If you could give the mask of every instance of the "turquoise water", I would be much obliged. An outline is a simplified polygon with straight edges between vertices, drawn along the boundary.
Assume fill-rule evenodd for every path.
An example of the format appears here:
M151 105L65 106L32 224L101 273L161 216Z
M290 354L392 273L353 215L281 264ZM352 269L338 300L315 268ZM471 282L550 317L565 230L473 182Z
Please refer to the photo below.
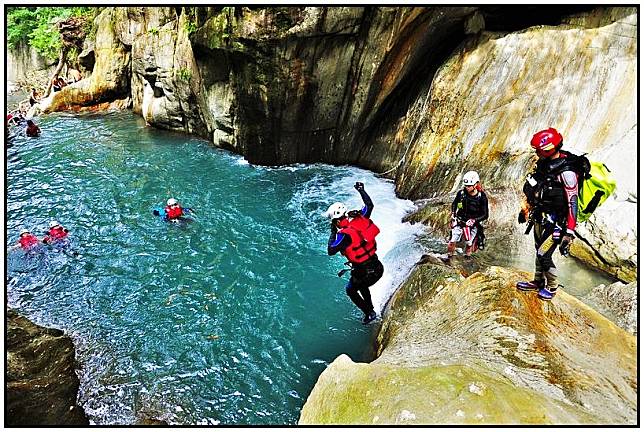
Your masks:
M387 275L374 287L374 302L379 309L422 252L414 242L419 229L399 221L414 205L395 198L393 185L357 168L318 165L266 168L248 165L242 158L213 148L204 140L145 127L144 122L130 112L100 116L50 116L37 120L44 134L38 139L18 137L7 151L7 242L12 245L23 227L42 235L51 219L58 220L72 231L70 251L44 250L31 256L17 250L8 254L8 304L39 324L62 328L76 340L81 384L79 400L94 424L131 424L143 417L161 418L172 424L294 424L319 374L339 353L346 353L355 361L369 361L375 326L361 326L359 312L344 294L344 281L335 276L345 260L325 255L329 224L320 215L332 201L343 200L355 209L362 205L352 186L355 181L363 181L375 202L374 219L384 230L378 240ZM152 208L172 196L197 211L193 223L168 224L151 215Z

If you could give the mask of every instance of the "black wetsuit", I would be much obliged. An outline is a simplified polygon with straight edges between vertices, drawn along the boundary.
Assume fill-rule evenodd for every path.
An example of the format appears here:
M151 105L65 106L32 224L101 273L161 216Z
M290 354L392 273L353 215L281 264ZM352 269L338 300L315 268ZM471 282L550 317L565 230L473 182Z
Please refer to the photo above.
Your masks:
M477 248L483 249L485 244L485 239L484 228L480 223L488 219L489 215L488 204L488 200L485 192L481 190L474 196L470 195L465 189L461 189L457 194L452 204L452 212L456 217L458 225L462 227L466 226L466 222L470 219L475 219L476 225Z
M488 200L486 194L481 190L477 195L473 196L469 194L466 190L461 189L457 194L452 204L452 212L464 225L467 220L474 219L478 225L489 218L488 207Z
M544 278L549 289L555 290L558 285L558 277L556 267L553 260L553 255L565 235L574 235L574 230L577 222L578 200L578 178L573 166L574 157L565 151L561 151L561 157L554 159L540 159L532 176L537 182L537 187L531 187L527 181L523 189L529 204L533 206L532 219L534 226L534 239L536 252L534 281L542 282Z
M369 288L381 278L385 269L375 254L366 261L358 264L352 263L351 277L346 286L346 293L357 307L366 315L369 315L374 309ZM341 233L337 233L337 229L334 224L330 236L328 243L328 254L333 255L344 250L351 245L351 239L349 235ZM368 195L364 190L358 190L361 196L365 205L360 212L365 218L370 218L374 206L372 201Z

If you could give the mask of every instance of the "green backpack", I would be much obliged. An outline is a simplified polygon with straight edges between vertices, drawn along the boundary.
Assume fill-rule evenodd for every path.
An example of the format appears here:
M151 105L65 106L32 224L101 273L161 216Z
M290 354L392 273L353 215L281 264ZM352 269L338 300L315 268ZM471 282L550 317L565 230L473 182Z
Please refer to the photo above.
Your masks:
M616 182L607 166L600 162L590 161L584 156L580 156L579 159L585 159L584 163L580 163L579 181L578 210L578 215L577 219L578 223L586 222L598 206L602 204L616 189Z

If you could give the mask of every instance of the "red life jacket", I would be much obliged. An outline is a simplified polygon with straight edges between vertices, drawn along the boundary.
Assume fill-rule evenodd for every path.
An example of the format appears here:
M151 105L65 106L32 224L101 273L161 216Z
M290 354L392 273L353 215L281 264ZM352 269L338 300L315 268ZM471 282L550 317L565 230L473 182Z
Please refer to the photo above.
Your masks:
M24 236L20 237L19 242L22 248L25 249L29 249L32 247L37 245L39 241L37 237L32 234L29 234Z
M56 226L56 227L51 228L48 233L50 240L60 240L65 238L68 234L68 232L64 227L60 226Z
M183 209L179 206L174 207L168 206L165 207L166 218L169 220L176 219L182 216L183 214Z
M345 250L341 252L350 262L358 264L366 261L370 258L375 255L377 246L376 245L375 237L379 234L380 230L369 218L360 215L354 218L341 221L340 225L341 229L337 232L349 235L351 239L351 244Z

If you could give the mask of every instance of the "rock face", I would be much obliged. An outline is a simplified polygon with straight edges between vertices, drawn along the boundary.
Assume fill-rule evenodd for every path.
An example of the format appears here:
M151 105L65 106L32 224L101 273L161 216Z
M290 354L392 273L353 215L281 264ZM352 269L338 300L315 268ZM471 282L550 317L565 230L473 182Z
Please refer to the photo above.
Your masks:
M395 179L398 195L428 204L409 219L435 227L445 227L451 202L465 171L478 170L491 200L488 236L501 255L534 254L531 240L515 222L523 179L536 160L527 143L534 132L552 125L564 135L564 148L608 164L618 183L618 191L580 228L571 254L629 283L637 276L637 88L638 18L637 8L510 7L209 7L107 8L95 19L98 27L94 48L81 56L94 69L91 77L65 88L39 105L45 111L130 106L152 126L198 134L245 156L252 163L269 165L321 162L359 165ZM513 283L527 275L495 267L465 279L440 264L421 265L392 299L379 338L379 358L370 364L355 364L342 355L324 372L302 411L301 424L636 424L637 387L635 338L563 292L551 303L542 303L532 294L517 294ZM623 327L635 333L634 309L636 285L619 285L597 290L596 296L613 305Z
M532 166L533 156L528 143L533 133L549 126L555 127L564 135L564 148L577 153L588 153L588 158L602 161L610 167L618 183L619 193L598 209L593 217L577 229L582 239L573 246L573 255L626 281L635 280L637 267L637 198L636 178L629 174L636 171L636 46L637 18L631 9L599 9L591 13L568 19L569 24L552 27L533 27L521 32L506 34L485 32L467 40L438 70L426 95L418 98L409 113L417 119L410 121L409 132L397 131L400 136L417 136L416 140L408 140L408 150L396 177L397 190L402 196L416 198L456 191L463 173L471 169L478 170L485 185L508 197L519 192L525 175ZM514 206L490 209L497 219L513 223L520 207L518 199Z
M52 112L64 110L80 111L84 109L95 110L115 107L123 109L131 106L130 91L131 67L131 48L120 41L115 30L115 25L118 15L118 9L107 8L95 18L95 24L97 28L94 45L95 59L93 70L89 77L65 87L61 91L53 93L34 107L31 114Z
M636 171L637 8L596 8L582 12L571 7L506 7L484 7L276 7L270 8L214 7L107 8L96 18L95 65L90 78L68 87L40 105L46 111L75 109L99 103L105 106L131 106L153 126L198 134L245 156L252 163L268 165L321 162L358 165L395 178L399 196L412 199L452 198L465 171L478 170L486 186L496 191L503 205L490 209L499 224L514 224L523 178L534 162L528 143L533 133L551 125L564 134L565 148L607 163L618 183L618 191L578 231L580 238L573 246L572 255L627 282L635 280L637 267L636 226L637 198ZM520 239L516 254L532 247Z
M617 318L615 323L625 330L636 335L638 332L638 323L637 319L638 311L638 306L637 302L638 298L637 292L638 284L634 282L627 284L617 282L607 286L601 285L593 290L591 298L606 306Z
M34 78L34 75L39 75L47 76L48 73L55 68L55 61L52 62L43 57L32 47L28 45L20 44L14 49L7 49L7 81L13 82L24 81L28 82Z
M72 341L59 330L40 327L19 316L12 310L7 310L7 335L6 344L7 354L5 416L5 426L88 425L89 422L82 408L78 406L76 400L79 387L79 380L75 373L74 347Z
M572 425L609 424L635 425L637 421L637 355L635 338L563 291L550 303L540 301L534 293L520 293L514 287L515 282L527 275L494 266L466 278L448 267L430 262L419 266L391 300L378 339L380 356L370 364L355 364L347 356L340 356L323 372L301 413L300 424L565 424Z

